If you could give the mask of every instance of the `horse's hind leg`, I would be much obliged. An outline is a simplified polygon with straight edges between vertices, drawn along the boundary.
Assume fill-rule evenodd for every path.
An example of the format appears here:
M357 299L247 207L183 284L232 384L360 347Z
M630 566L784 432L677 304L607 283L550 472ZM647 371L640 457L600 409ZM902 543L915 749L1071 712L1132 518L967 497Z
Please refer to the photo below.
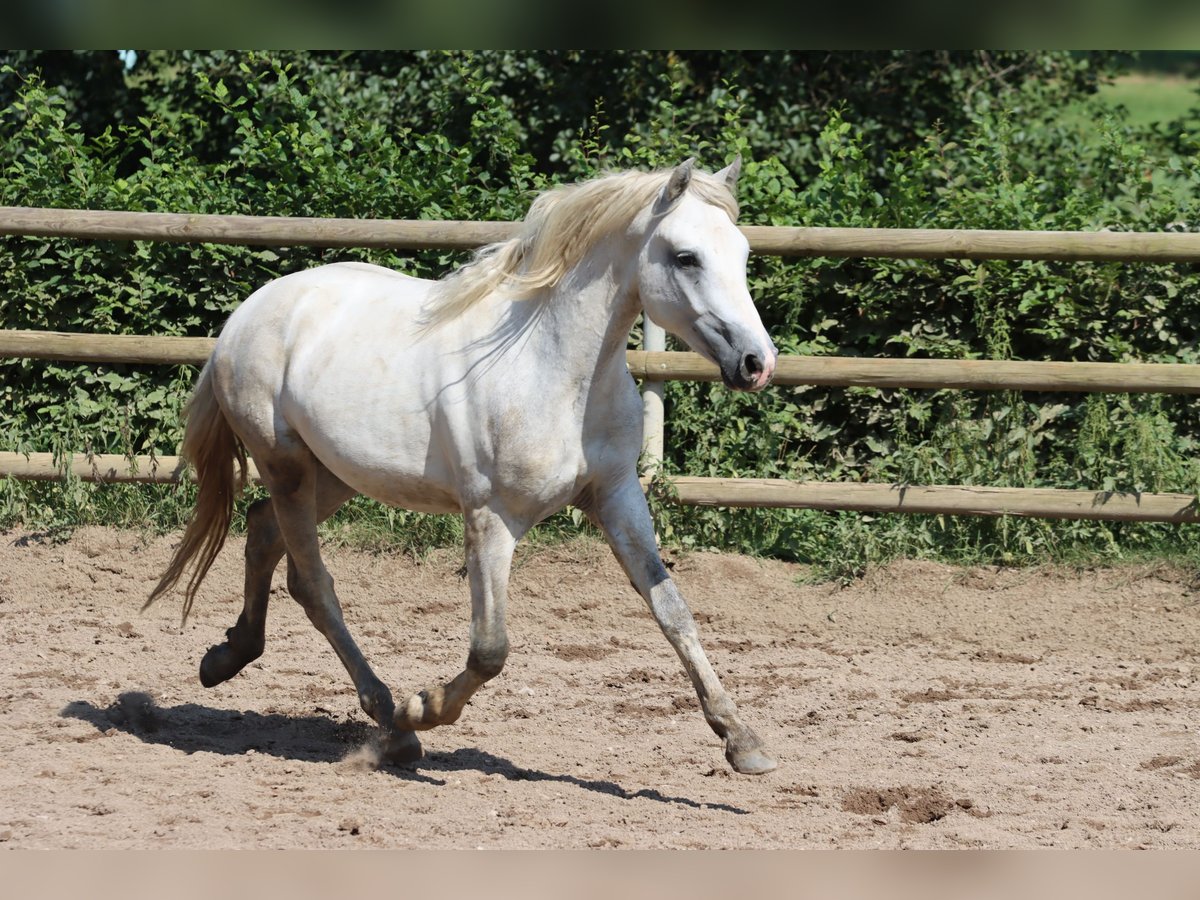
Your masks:
M472 602L469 653L465 669L448 683L416 694L396 711L394 724L398 732L426 729L455 722L469 699L484 683L499 674L507 657L509 647L505 624L506 593L513 552L521 533L493 509L483 508L465 512L464 517L466 537L466 562Z
M200 681L206 687L212 687L229 679L262 654L265 644L265 626L272 576L286 550L271 501L267 498L256 501L247 510L247 536L245 552L245 573L244 606L235 625L226 631L226 641L210 648L200 663ZM356 493L323 467L318 466L317 497L318 520L323 522Z
M199 678L204 687L212 687L229 679L262 654L265 643L265 627L271 577L284 551L268 498L252 503L247 512L247 540L245 552L245 588L243 609L234 625L226 631L226 642L210 647L201 660Z
M272 507L288 560L287 579L289 592L300 604L313 624L327 639L353 680L362 709L379 724L390 730L395 707L390 691L372 670L347 629L334 588L333 580L321 558L317 530L319 515L317 489L321 466L307 448L296 439L272 448L249 448L259 465L263 480L270 491ZM412 759L420 756L420 746L414 735L408 733L389 747L389 755L396 760Z

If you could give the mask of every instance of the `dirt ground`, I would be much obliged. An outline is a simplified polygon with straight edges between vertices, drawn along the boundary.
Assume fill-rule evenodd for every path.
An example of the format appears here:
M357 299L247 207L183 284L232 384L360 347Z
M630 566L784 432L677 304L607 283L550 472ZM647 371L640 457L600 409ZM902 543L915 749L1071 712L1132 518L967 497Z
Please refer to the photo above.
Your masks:
M456 725L424 733L425 759L410 768L372 765L374 736L341 664L276 580L265 655L228 683L206 691L196 679L198 661L241 610L241 543L231 538L181 631L178 602L138 613L175 540L88 528L62 544L21 532L0 533L0 846L14 848L399 848L1196 847L1200 841L1200 605L1194 573L1151 567L1087 572L959 569L923 562L897 563L847 588L802 583L803 567L706 552L672 558L673 573L697 616L709 656L746 717L780 758L779 770L759 778L731 774L676 657L602 543L519 549L509 592L510 658L504 673L478 693ZM327 555L353 634L399 701L456 673L465 659L469 606L459 555L447 552L422 560L340 550Z

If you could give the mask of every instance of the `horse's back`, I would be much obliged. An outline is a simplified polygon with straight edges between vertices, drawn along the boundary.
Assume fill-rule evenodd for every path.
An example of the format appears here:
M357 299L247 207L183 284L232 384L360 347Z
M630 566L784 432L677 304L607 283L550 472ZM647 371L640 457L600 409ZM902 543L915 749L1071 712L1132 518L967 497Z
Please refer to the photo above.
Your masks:
M347 261L324 265L297 274L305 274L327 272L354 272L402 282L412 283L427 288L430 284L427 280L419 278L379 265L358 261Z
M263 357L273 365L282 364L281 352L289 355L309 345L347 344L346 331L366 330L375 335L385 328L405 334L412 333L424 300L432 283L368 263L349 262L330 264L281 276L256 290L231 315L217 341L213 357L231 364Z

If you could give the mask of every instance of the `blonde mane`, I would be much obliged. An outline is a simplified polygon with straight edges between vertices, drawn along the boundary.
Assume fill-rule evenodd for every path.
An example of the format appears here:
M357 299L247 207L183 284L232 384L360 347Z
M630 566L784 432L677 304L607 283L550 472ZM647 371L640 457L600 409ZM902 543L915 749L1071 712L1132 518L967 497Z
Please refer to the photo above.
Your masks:
M426 310L427 324L434 325L458 317L489 294L504 287L518 297L557 284L605 236L626 228L639 212L651 205L670 177L672 169L650 172L630 171L607 175L588 181L556 187L538 196L530 207L517 237L479 249L472 262L442 279L432 290ZM687 187L705 201L723 209L735 223L739 214L737 201L724 182L705 173L694 171Z

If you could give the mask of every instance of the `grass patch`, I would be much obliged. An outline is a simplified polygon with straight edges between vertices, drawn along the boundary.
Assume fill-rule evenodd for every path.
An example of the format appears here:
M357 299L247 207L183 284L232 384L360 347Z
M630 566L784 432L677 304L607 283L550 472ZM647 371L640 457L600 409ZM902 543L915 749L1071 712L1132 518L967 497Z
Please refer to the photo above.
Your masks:
M1123 107L1127 110L1129 123L1134 126L1149 126L1168 123L1181 118L1192 108L1200 105L1200 97L1196 94L1200 85L1200 80L1179 75L1138 73L1119 77L1112 83L1101 86L1097 94L1104 104L1114 109Z
M1102 128L1106 119L1114 118L1125 125L1139 131L1164 127L1185 117L1191 110L1200 109L1200 79L1182 75L1137 73L1118 77L1110 83L1101 85L1094 96L1078 99L1066 105L1059 111L1058 120L1075 134L1077 139L1086 143Z

